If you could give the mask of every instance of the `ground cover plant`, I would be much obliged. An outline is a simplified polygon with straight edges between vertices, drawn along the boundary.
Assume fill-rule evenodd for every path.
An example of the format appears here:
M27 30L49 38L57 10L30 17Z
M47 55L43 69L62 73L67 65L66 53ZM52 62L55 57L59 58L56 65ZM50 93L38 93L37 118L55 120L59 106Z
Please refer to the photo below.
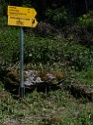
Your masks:
M3 87L0 93L0 124L9 125L17 125L21 124L22 125L26 124L31 125L48 125L46 124L53 125L68 125L72 124L77 125L77 124L82 125L84 122L86 125L90 124L92 125L93 121L92 122L93 113L92 108L93 104L86 99L82 98L82 99L77 100L68 92L62 89L61 90L53 91L49 92L47 95L43 93L38 93L36 90L31 93L28 93L26 94L24 99L13 99L13 97L9 93L5 91Z
M0 120L1 124L8 125L24 124L33 125L59 125L68 125L72 124L77 125L77 124L81 125L84 123L87 125L92 125L93 123L92 119L93 115L92 106L93 108L92 102L89 101L88 98L83 98L83 97L77 100L69 93L70 92L65 90L66 84L71 83L77 82L81 82L82 84L86 84L91 85L91 82L92 78L90 74L91 74L92 70L88 70L89 65L92 65L91 57L89 48L85 47L85 46L73 44L68 42L72 39L66 39L66 40L58 38L58 36L52 39L48 38L37 37L33 34L34 35L28 36L25 31L25 35L25 67L29 69L33 68L38 69L49 69L57 71L65 72L67 76L66 80L64 82L65 87L62 87L61 89L54 91L52 91L46 94L41 92L37 92L37 90L32 91L34 92L26 93L25 98L21 100L18 97L14 98L14 95L7 90L7 92L5 86L5 81L2 80L4 75L5 78L6 69L11 67L14 66L13 71L15 71L19 69L19 52L20 54L19 47L20 49L19 41L20 43L19 34L19 29L17 28L10 28L9 27L8 32L3 29L4 32L0 31L0 39L1 43L0 43L3 48L4 49L1 48L1 68L0 87ZM84 75L85 70L86 74ZM88 81L87 83L87 79L88 77ZM89 61L87 60L90 59ZM41 61L43 60L44 62Z
M79 17L75 23L71 24L69 16L71 16L67 12L64 7L63 8L55 9L55 11L49 9L46 16L51 19L56 27L59 23L59 26L64 26L60 29L58 29L54 32L51 32L56 29L52 25L47 23L47 20L44 24L42 21L42 28L45 28L44 31L40 29L36 29L24 28L24 70L40 70L41 74L40 75L45 73L42 71L55 71L57 76L60 72L65 74L65 78L62 82L61 86L54 90L52 89L46 93L40 90L38 91L37 87L33 90L26 89L25 97L22 99L19 98L18 93L18 86L17 89L13 86L12 91L8 91L11 86L7 81L6 78L8 78L8 74L10 71L14 73L16 78L19 76L20 66L20 27L7 27L7 21L6 15L5 11L0 12L3 17L0 17L0 124L5 125L25 125L23 124L32 125L89 125L93 125L93 93L87 93L88 96L83 96L84 92L82 95L81 91L83 91L86 86L91 88L92 91L93 87L93 69L92 71L93 65L93 54L92 47L93 49L92 34L93 30L92 29L93 25L92 16L92 11ZM78 89L80 93L76 93L76 91L72 92L71 90L74 85L82 88ZM66 20L66 25L60 24L65 22ZM2 10L3 6L1 6L0 9ZM54 16L51 15L56 12ZM59 12L63 10L63 13ZM91 101L89 97L91 95ZM7 6L6 4L2 5ZM8 89L6 86L7 83ZM20 79L18 83L19 85ZM72 95L74 92L74 96ZM15 92L17 93L12 93Z
M60 38L59 39L56 35L55 38L51 38L35 37L35 35L30 35L30 36L25 33L24 40L24 59L25 63L29 63L30 61L32 64L43 63L48 63L52 64L54 62L59 63L57 62L64 63L62 62L67 62L71 65L77 70L80 70L85 69L93 63L92 57L93 55L92 51L92 47L90 48L88 48L85 46L77 44L73 44L73 39L69 38L69 37L64 39ZM8 64L8 62L14 63L16 63L20 58L19 54L20 52L20 39L19 32L20 32L18 28L8 27L8 31L4 30L0 32L0 45L1 51L0 55L1 59L1 62L4 62ZM14 33L17 32L16 34Z

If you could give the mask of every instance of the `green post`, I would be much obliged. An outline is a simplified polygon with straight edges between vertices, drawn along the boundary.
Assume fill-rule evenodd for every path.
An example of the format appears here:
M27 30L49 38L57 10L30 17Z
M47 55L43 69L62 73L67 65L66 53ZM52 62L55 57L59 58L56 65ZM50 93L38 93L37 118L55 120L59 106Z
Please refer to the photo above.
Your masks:
M24 28L20 27L20 82L19 95L20 98L23 98L25 94L24 80L24 34L23 29Z

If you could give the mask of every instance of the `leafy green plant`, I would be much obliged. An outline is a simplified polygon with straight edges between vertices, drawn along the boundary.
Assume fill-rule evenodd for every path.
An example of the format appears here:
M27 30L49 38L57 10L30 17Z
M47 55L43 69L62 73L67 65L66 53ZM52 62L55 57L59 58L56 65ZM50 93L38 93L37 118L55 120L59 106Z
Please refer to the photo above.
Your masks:
M93 68L91 67L86 70L82 70L81 72L78 72L74 73L73 81L75 82L79 82L87 85L92 85L93 83L93 76L92 78L93 74Z
M13 28L9 27L7 31L5 30L0 31L0 59L1 57L0 63L3 67L9 65L11 61L14 61L11 59L15 59L14 58L13 54L19 50L20 41L19 38L19 31L15 28L11 27ZM17 58L19 58L18 56Z
M48 9L46 13L46 14L48 17L52 22L53 23L57 26L61 26L66 25L69 21L70 17L69 19L69 15L65 7L60 7L62 8L58 8L54 10L55 9Z
M87 14L85 14L80 17L79 18L76 24L80 27L85 28L86 28L93 31L93 18L92 20L93 16L93 11L89 11L89 13Z
M6 0L0 0L0 16L3 17L1 16L6 16L7 14L7 10L8 2L7 4Z
M49 64L56 63L61 62L59 63L64 63L64 62L71 66L77 70L80 70L84 69L93 64L92 55L93 57L92 47L90 48L88 48L84 46L77 44L73 44L69 38L65 40L58 38L54 38L56 39L38 37L32 36L34 37L27 35L25 32L24 35L24 61L26 64L31 63L36 64L36 65L40 63L43 64ZM15 63L20 60L20 39L19 37L20 33L18 28L13 28L9 27L7 32L4 29L4 33L2 30L0 33L0 54L1 62L2 67L7 66L11 63Z
M78 44L78 45L72 43L66 42L68 43L64 44L63 51L64 49L64 55L65 59L69 61L70 65L72 65L72 68L76 68L74 69L79 70L86 69L88 66L92 65L92 55L91 50L83 46Z

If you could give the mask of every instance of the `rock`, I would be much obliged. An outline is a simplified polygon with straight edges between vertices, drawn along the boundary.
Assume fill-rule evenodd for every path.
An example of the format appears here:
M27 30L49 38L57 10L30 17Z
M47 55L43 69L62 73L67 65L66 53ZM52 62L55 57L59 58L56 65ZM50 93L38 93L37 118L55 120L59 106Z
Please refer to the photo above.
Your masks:
M48 83L47 84L49 83L50 85L54 84L58 84L60 80L64 79L65 77L61 72L53 71L48 72L50 71L41 70L43 71L39 71L35 70L37 71L33 70L27 70L29 71L24 71L24 72L27 76L27 77L24 82L24 83L26 86L30 85L28 86L33 85L42 84L40 83L44 84Z
M47 91L47 87L50 88L52 87L50 86L57 87L57 85L61 84L62 82L65 78L65 77L64 73L56 71L39 70L26 70L28 71L24 71L24 83L25 87L33 89L31 88L35 87L33 88L37 87L42 88L40 89L45 88L46 92ZM20 82L20 74L16 72L11 72L13 71L9 72L8 71L7 78L5 78L5 82L6 80L9 87L9 83L11 85L15 84L13 85L19 86Z

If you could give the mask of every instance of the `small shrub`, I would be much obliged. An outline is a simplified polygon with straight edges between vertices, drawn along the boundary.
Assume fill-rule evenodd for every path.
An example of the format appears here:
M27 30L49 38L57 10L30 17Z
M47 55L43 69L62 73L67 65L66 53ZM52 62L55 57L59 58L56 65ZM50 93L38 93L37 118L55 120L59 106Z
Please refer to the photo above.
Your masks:
M48 9L46 13L46 15L52 23L56 25L57 26L62 26L68 24L70 20L69 15L66 9L64 8L66 7L60 7L62 8L58 8L54 10L55 9Z
M93 11L89 11L89 13L87 14L85 14L80 17L79 18L77 22L77 25L80 27L88 29L93 31L93 18L92 20L93 16Z

